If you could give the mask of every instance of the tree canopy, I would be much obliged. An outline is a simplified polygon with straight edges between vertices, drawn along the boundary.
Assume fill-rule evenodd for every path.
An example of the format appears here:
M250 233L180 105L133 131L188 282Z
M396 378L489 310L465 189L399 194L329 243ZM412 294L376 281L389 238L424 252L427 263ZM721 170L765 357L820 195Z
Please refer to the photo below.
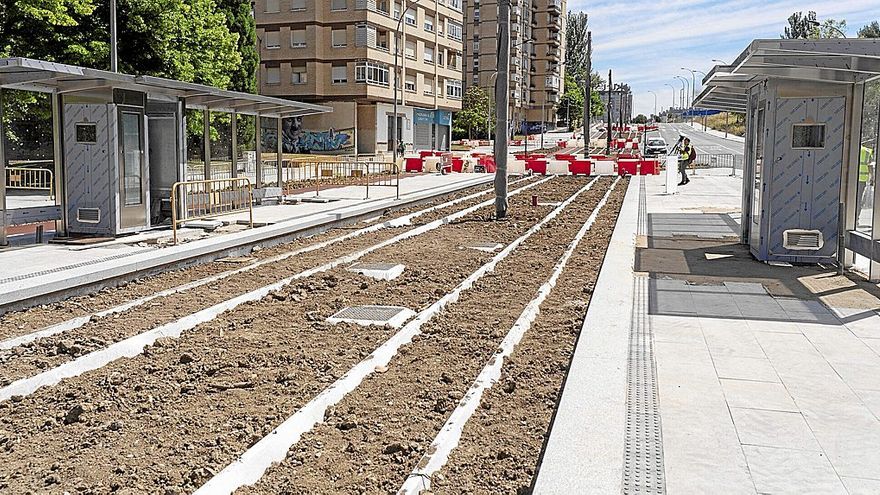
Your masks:
M785 39L814 39L819 37L819 30L816 12L810 10L805 16L803 12L796 12L791 14L788 19L789 26L784 28L784 33L781 37Z
M494 121L490 121L489 117L490 113L490 98L487 92L481 87L475 85L467 88L463 96L462 105L462 109L455 114L453 120L453 132L457 137L466 136L470 139L484 131L488 132L490 127L494 130Z
M873 21L861 28L858 32L858 37L863 38L880 38L880 23L877 21Z

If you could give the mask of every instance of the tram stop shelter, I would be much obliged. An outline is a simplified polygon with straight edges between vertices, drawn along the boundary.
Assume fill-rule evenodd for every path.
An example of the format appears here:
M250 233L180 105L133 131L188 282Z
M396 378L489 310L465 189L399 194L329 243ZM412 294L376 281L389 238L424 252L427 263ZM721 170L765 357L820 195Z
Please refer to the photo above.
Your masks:
M14 89L51 94L53 161L48 169L54 198L46 205L7 208L7 183L22 176L21 168L12 174L7 168L4 140L0 140L0 176L5 178L0 187L0 246L6 245L6 227L12 225L56 221L56 235L113 236L145 230L163 224L170 216L172 187L175 183L198 180L249 178L255 193L280 194L280 189L265 186L282 186L282 119L333 111L329 107L221 89L204 85L150 76L132 75L24 58L0 59L0 116L3 110L2 91ZM212 159L211 113L228 114L226 156L222 159ZM188 149L187 115L200 118L203 135L197 150ZM242 153L237 139L240 134L251 136L252 150ZM201 156L197 173L193 174L192 151ZM241 124L251 125L252 133L239 133ZM0 136L5 136L4 121L0 118Z
M835 261L845 268L856 268L867 274L872 281L880 280L880 188L876 187L880 88L880 41L864 39L824 39L820 40L755 40L729 65L716 65L704 78L704 88L694 102L696 107L746 114L746 123L741 242L750 246L752 256L761 261L821 263Z

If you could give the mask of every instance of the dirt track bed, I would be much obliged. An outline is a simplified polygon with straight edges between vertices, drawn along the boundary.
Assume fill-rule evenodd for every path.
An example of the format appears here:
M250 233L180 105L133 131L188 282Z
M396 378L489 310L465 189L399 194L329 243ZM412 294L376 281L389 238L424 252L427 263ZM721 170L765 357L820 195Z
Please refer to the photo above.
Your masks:
M392 261L408 265L402 277L390 282L374 281L341 269L298 281L281 292L223 314L212 321L185 332L179 339L164 339L132 359L124 359L18 399L0 403L0 492L27 494L28 490L79 493L191 492L278 424L387 338L391 329L327 324L323 320L346 305L392 303L420 310L447 292L492 255L460 246L486 238L508 244L551 210L551 206L529 207L530 194L512 197L513 218L506 222L483 222L490 210L482 210L458 222L374 252L365 261ZM586 179L556 179L534 189L543 201L561 201L586 183ZM106 322L105 331L120 332L121 323ZM235 282L244 284L247 279L236 275ZM273 280L283 276L273 272Z
M372 375L324 416L326 422L317 426L294 446L283 463L270 469L256 485L240 489L239 493L293 494L304 493L392 493L396 492L519 315L551 272L553 266L607 189L612 179L606 177L498 265L494 272L463 293L460 301L423 326L421 333L392 360L386 372ZM527 422L527 445L539 448L560 382L568 361L575 333L571 329L581 322L588 294L583 294L584 283L591 284L597 274L627 182L623 182L578 251L579 259L569 277L583 282L566 284L564 292L551 292L551 297L561 308L546 318L539 339L555 332L560 322L565 324L558 339L548 339L545 362L522 362L530 374L549 372L549 377L518 378L511 393L520 396L540 397L537 409L526 403L496 403L495 410L516 407L511 416L535 414L536 418ZM475 493L513 493L530 482L529 471L534 472L537 456L520 455L521 467L518 473L501 472L498 476L513 476L505 486L495 482L476 488ZM486 447L497 456L498 444ZM507 381L497 388L509 389ZM535 345L535 340L527 340L526 345ZM495 476L491 463L487 469Z
M301 254L209 285L154 300L144 305L125 312L93 320L79 328L0 352L0 386L6 385L17 379L30 376L98 349L127 337L147 330L259 287L392 237L407 229L401 228L388 228L361 236L308 253ZM336 229L332 232L254 253L262 259L345 234L347 229ZM486 200L487 195L454 206L428 213L416 219L416 225L424 224L455 211ZM195 274L204 276L239 267L223 262L214 262L209 269L198 267L192 269ZM107 307L123 302L129 293L124 289L106 291L102 298L113 301L112 294L117 296L114 302L103 302ZM29 330L20 330L19 335L43 326L46 313L42 308L37 308L33 323L26 325ZM161 276L147 281L153 292L175 286ZM535 193L542 194L551 185L543 184L535 188ZM408 212L394 212L395 218ZM199 276L190 276L191 281ZM222 265L218 270L214 265Z
M12 312L0 316L0 340L13 337L75 317L107 309L116 305L123 301L143 297L164 289L187 283L195 280L239 267L247 263L230 263L227 259L171 271L133 281L116 287L103 289L94 293L20 311ZM316 235L297 239L292 242L255 252L249 257L255 260L262 259L342 235L349 231L377 223L472 194L479 191L490 190L492 185L478 185L453 193L441 196L423 204L392 211L387 211L380 217L369 222L363 222L343 228L331 229ZM428 214L418 219L420 224L445 214L445 211ZM462 207L483 201L490 196L487 195L461 204ZM533 178L511 187L522 185L537 179Z

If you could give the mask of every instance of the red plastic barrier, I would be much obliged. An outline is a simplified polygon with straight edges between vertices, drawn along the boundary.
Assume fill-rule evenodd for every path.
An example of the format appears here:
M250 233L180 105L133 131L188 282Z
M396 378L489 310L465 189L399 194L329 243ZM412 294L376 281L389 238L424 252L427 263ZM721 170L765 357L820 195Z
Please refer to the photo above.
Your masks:
M531 159L526 162L526 169L531 171L535 174L545 175L547 167L547 161L543 159Z
M593 154L595 155L590 155L591 160L605 160L607 159L606 155L600 154Z
M452 165L452 171L455 172L461 173L463 169L463 159L461 158L457 158L453 157L451 161Z
M562 148L566 147L567 143L567 141L565 140L560 140L558 141L557 142L557 146L561 148Z
M429 151L423 150L421 151L419 151L419 155L422 159L426 157L433 156L434 152L433 151Z
M570 161L576 160L575 159L574 155L570 154L562 153L557 153L559 154L555 154L555 156L556 160L560 160L567 161L572 162Z
M479 165L483 166L486 173L495 173L496 169L496 165L495 161L494 156L481 156L478 161Z
M660 160L644 160L644 159L640 161L640 175L659 175L660 169Z
M639 159L618 159L618 175L636 175L638 172Z
M405 172L422 172L423 164L423 157L410 157L405 159Z
M591 160L572 160L569 165L569 172L573 175L591 175Z

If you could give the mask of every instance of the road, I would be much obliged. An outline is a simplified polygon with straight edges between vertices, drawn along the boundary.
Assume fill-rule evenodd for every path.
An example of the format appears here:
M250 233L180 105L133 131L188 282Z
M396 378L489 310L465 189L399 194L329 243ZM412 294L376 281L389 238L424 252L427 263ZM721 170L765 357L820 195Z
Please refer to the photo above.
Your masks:
M670 146L676 143L680 134L684 134L690 138L692 143L698 151L705 153L731 153L737 155L744 155L744 144L738 141L717 136L707 133L683 123L676 123L664 124L660 123L659 128L660 134Z

